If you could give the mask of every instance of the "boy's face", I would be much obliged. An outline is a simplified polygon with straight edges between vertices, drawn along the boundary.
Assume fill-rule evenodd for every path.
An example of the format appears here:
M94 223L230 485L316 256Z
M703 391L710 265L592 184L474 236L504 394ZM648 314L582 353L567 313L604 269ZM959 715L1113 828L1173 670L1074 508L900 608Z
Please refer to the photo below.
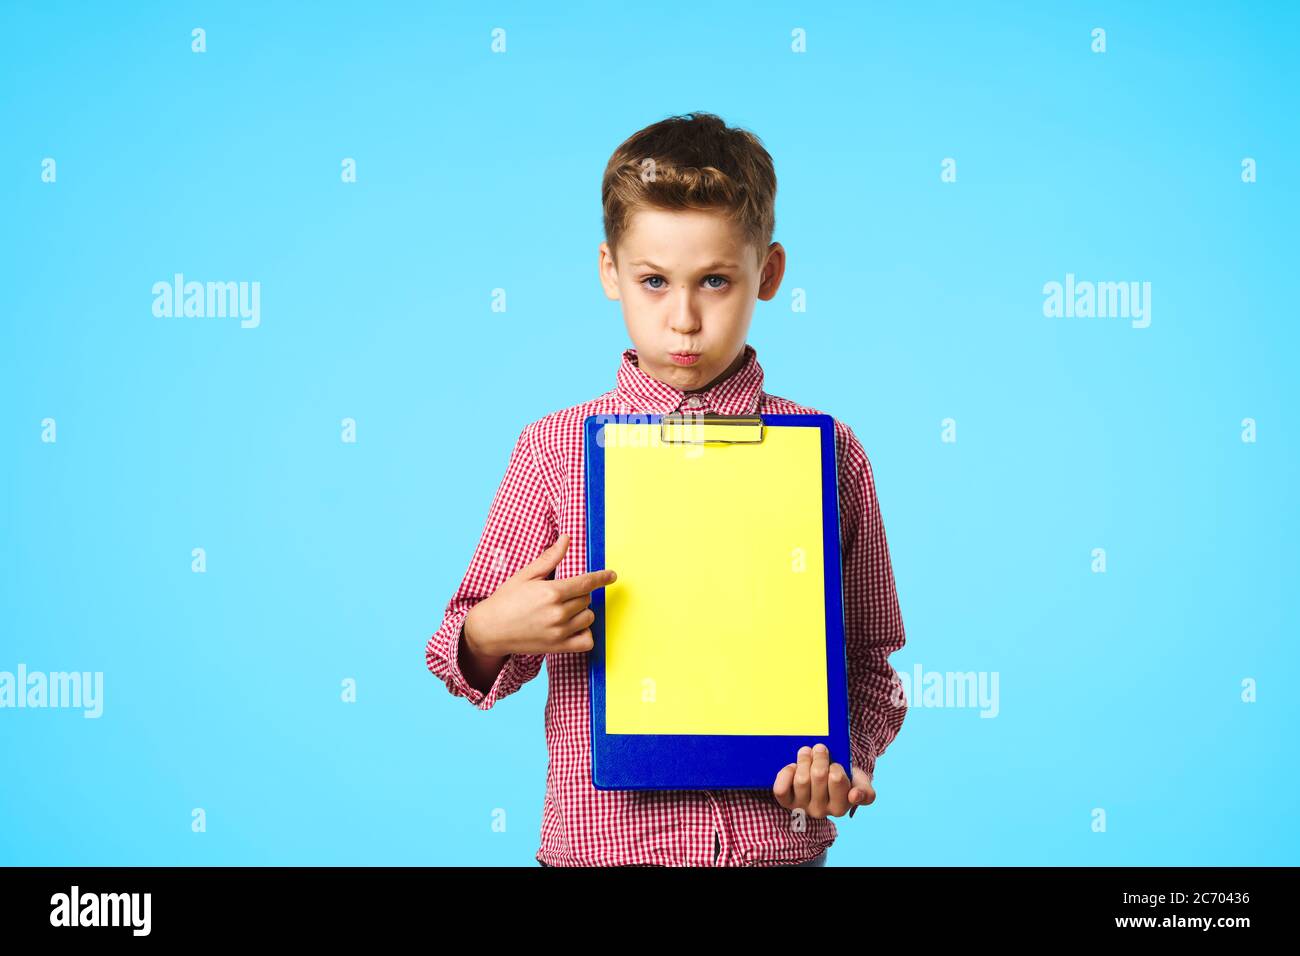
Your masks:
M606 242L600 244L599 276L608 298L622 301L624 318L642 371L682 391L704 390L739 368L756 299L770 300L778 290L784 269L784 249L773 242L759 264L754 248L746 242L741 229L717 211L636 210L621 241L616 262ZM694 359L685 358L683 353L694 353Z

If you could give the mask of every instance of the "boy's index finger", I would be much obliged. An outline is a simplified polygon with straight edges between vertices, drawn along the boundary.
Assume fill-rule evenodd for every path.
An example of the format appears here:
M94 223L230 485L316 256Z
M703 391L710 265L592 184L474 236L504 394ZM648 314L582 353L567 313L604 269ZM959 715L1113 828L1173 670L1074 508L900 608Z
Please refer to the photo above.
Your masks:
M560 598L568 599L587 594L596 589L612 583L616 578L615 572L606 569L588 572L558 581Z

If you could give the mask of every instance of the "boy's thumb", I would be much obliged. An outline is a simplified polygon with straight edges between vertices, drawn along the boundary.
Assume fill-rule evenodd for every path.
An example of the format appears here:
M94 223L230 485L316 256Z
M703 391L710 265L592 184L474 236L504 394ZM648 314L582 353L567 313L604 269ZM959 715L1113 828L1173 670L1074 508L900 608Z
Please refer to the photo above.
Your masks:
M559 536L558 540L540 554L528 567L531 576L537 576L544 577L556 568L567 551L572 536L566 533Z

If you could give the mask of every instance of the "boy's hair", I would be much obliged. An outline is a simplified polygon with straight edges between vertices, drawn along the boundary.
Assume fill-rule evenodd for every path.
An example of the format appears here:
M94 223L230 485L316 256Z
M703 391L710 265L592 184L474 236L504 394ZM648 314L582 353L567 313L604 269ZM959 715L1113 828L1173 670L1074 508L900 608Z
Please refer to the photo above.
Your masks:
M614 255L635 211L643 207L667 210L710 209L722 212L741 226L748 242L756 246L760 264L772 240L775 224L774 208L776 180L772 158L754 133L738 128L729 128L715 113L697 112L666 118L633 134L617 148L607 164L601 185L605 238Z

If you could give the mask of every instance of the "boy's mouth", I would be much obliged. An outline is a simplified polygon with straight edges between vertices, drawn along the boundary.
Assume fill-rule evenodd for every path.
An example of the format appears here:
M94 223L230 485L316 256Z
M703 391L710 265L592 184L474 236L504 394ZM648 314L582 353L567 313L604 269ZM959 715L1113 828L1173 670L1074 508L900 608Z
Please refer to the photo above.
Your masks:
M699 358L699 353L670 353L670 359L676 364L682 366L689 366L695 364Z

